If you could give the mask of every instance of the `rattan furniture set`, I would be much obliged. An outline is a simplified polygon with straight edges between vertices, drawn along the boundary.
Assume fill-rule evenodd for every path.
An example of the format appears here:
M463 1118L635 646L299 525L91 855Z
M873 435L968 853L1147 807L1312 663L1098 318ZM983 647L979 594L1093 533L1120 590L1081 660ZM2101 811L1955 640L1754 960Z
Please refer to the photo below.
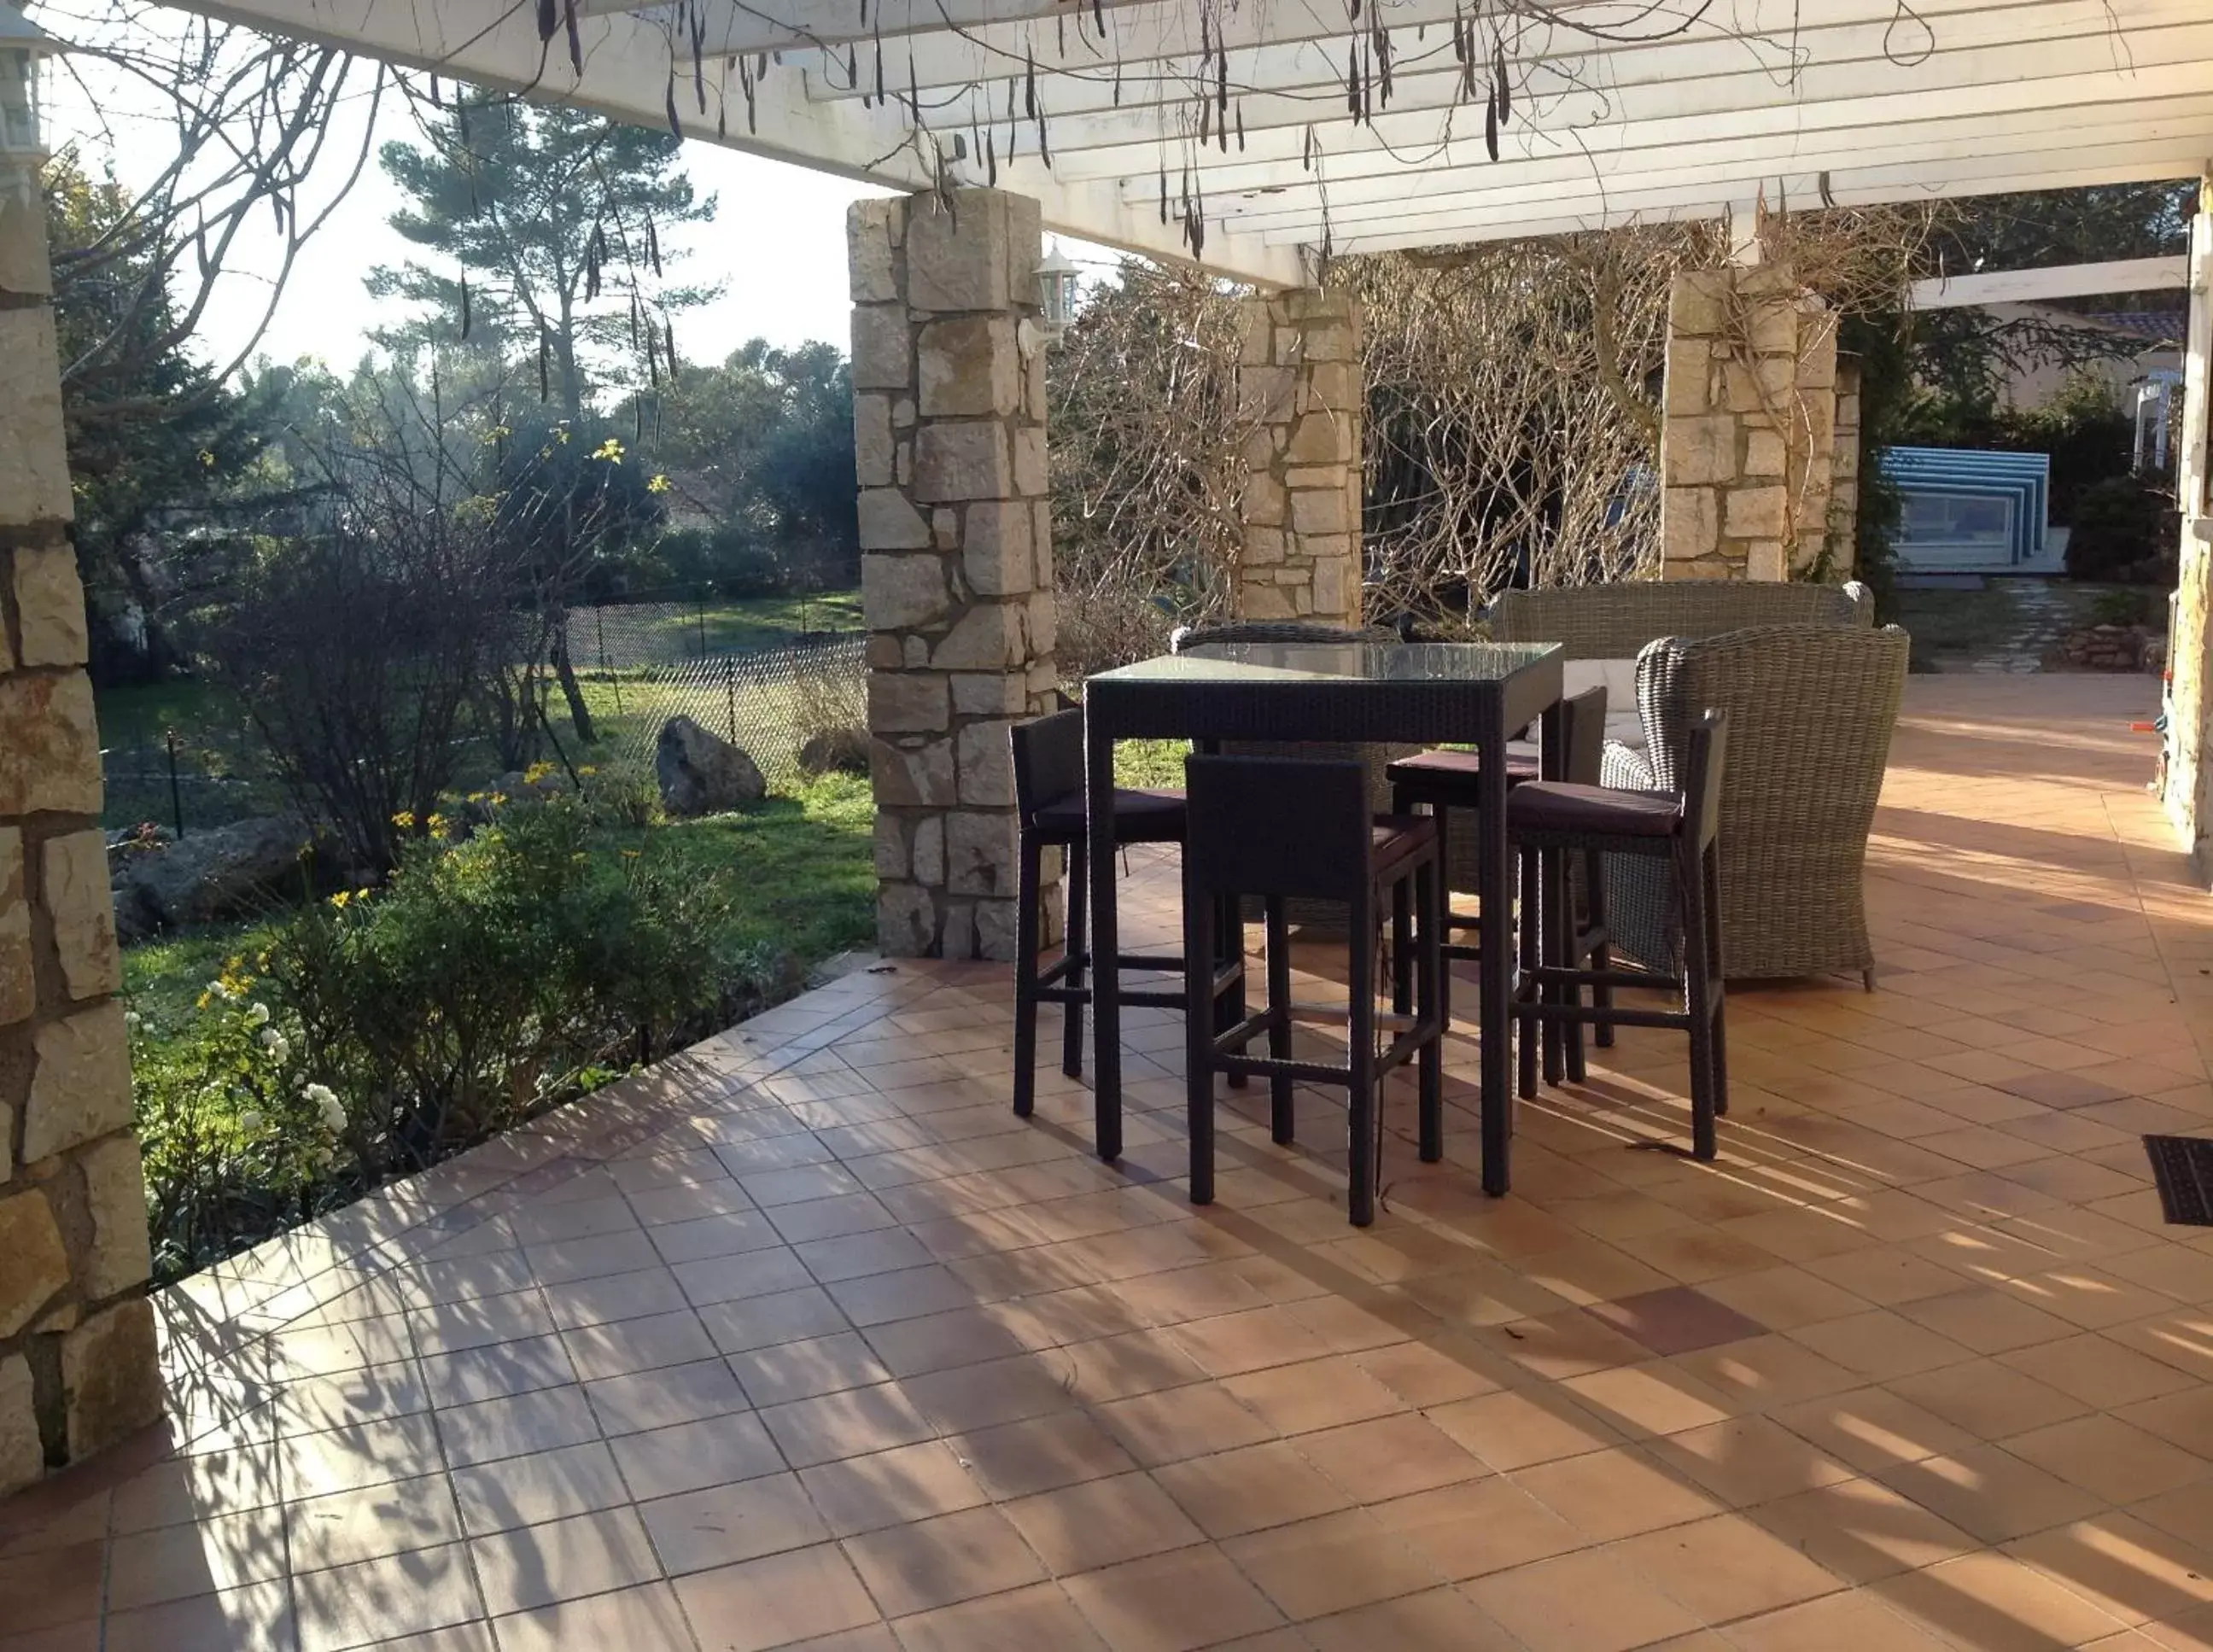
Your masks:
M1484 643L1401 642L1394 632L1284 625L1180 631L1168 655L1092 676L1082 706L1017 727L1013 756L1021 832L1015 1106L1030 1111L1039 1005L1064 1007L1063 1067L1081 1072L1082 1007L1091 1006L1095 1150L1110 1161L1121 1155L1121 1006L1127 1002L1185 1010L1192 1201L1213 1198L1214 1078L1269 1081L1271 1135L1291 1140L1295 1084L1332 1085L1347 1091L1350 1218L1372 1220L1379 1171L1381 1076L1404 1063L1417 1067L1418 1153L1442 1156L1442 1039L1452 1022L1447 958L1477 959L1482 1182L1494 1196L1509 1191L1517 1025L1522 1095L1547 1082L1582 1078L1586 1027L1605 1045L1616 1024L1674 1027L1690 1038L1693 1152L1711 1158L1727 1095L1722 978L1873 970L1859 885L1865 846L1905 674L1905 634L1874 628L1863 587L1651 583L1507 594L1493 607ZM1182 845L1185 946L1180 956L1123 953L1113 867L1116 844L1143 840ZM1343 937L1350 1002L1318 1013L1347 1030L1343 1064L1294 1056L1291 1028L1319 1010L1291 1001L1289 933ZM1136 791L1114 786L1114 747L1131 738L1190 741L1185 791ZM1040 966L1037 910L1043 851L1057 844L1068 853L1069 936L1059 957ZM1606 682L1633 672L1640 747L1611 738ZM1255 995L1247 981L1243 925L1259 918L1265 963ZM1125 989L1127 969L1180 974L1174 987ZM1677 1008L1616 996L1631 987L1667 989ZM1376 966L1388 956L1387 1009L1377 1004Z

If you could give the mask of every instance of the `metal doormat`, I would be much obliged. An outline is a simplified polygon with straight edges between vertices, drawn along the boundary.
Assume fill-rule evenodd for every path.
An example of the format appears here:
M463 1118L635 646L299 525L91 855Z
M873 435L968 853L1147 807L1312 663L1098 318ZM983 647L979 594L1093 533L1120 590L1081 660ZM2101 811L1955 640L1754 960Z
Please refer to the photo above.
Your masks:
M2153 1135L2143 1137L2167 1222L2172 1224L2213 1226L2213 1139Z

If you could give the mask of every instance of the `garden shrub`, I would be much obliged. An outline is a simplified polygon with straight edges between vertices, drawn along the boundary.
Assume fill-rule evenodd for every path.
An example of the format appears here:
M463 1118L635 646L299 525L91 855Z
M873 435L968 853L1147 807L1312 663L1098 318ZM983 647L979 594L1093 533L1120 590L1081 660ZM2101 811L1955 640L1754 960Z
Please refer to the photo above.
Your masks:
M2180 524L2173 497L2134 476L2114 477L2086 488L2077 501L2064 558L2068 576L2079 580L2155 578L2161 575L2168 560L2179 554Z
M762 951L740 944L720 888L648 835L639 847L606 853L607 825L575 799L515 805L464 842L439 818L430 838L410 842L383 887L341 893L280 923L251 970L235 958L181 1027L153 1028L137 1042L137 1108L161 1277L174 1277L477 1142L759 1008L773 972Z

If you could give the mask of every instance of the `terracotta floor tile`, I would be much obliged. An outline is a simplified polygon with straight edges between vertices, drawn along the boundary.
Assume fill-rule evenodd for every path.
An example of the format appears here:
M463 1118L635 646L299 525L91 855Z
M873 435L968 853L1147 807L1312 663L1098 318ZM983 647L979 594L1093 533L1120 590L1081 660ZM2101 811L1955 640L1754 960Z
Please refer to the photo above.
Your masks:
M1294 1622L1326 1615L1433 1587L1442 1581L1439 1574L1375 1520L1357 1509L1322 1515L1224 1540L1221 1550Z
M1373 1503L1449 1484L1490 1472L1488 1466L1418 1414L1405 1413L1304 1435L1295 1442L1297 1451L1363 1503Z
M837 1544L825 1544L680 1578L673 1584L675 1594L702 1646L716 1652L758 1652L874 1624L881 1615Z
M1506 1391L1436 1408L1428 1412L1429 1421L1496 1470L1512 1470L1617 1443L1617 1432L1580 1406L1563 1399Z
M1869 1596L1856 1593L1828 1595L1729 1626L1728 1640L1745 1652L1837 1652L1837 1649L1862 1649L1865 1652L1948 1652L1953 1643L1942 1641Z
M1475 1580L1461 1586L1472 1601L1527 1646L1546 1648L1548 1652L1621 1652L1698 1630L1698 1620L1626 1563L1601 1549L1555 1558Z
M581 1600L571 1600L498 1619L492 1627L497 1636L499 1652L570 1652L571 1649L596 1646L623 1649L625 1652L692 1652L697 1644L674 1591L668 1583L653 1582Z
M1569 1378L1559 1386L1623 1433L1636 1437L1673 1434L1717 1423L1732 1416L1736 1408L1728 1397L1709 1388L1666 1359L1655 1360Z
M1210 1383L1109 1404L1097 1409L1099 1420L1139 1462L1152 1466L1271 1439L1275 1432L1219 1383Z
M953 1437L947 1442L992 1496L1007 1500L1133 1469L1137 1461L1085 1411L1066 1411Z
M536 1391L508 1399L488 1399L439 1411L436 1423L448 1464L457 1467L558 1449L600 1437L599 1423L582 1387L571 1387Z
M1624 1332L1660 1356L1681 1354L1761 1334L1769 1326L1711 1295L1688 1286L1675 1285L1594 1304L1589 1310L1594 1317Z
M1001 1509L1055 1576L1088 1571L1200 1541L1206 1536L1152 1478L1140 1472L1082 1483L1004 1503Z
M2087 1333L2070 1338L2019 1350L2001 1356L2001 1362L2088 1405L2110 1408L2162 1395L2191 1386L2192 1379L2172 1366L2137 1352L2098 1333Z
M1283 1617L1253 1584L1216 1548L1198 1545L1064 1580L1064 1588L1094 1629L1115 1652L1192 1652L1198 1648L1226 1644L1281 1625Z
M1772 1418L1753 1417L1730 1420L1647 1442L1645 1449L1663 1469L1700 1488L1723 1505L1741 1507L1850 1478L1849 1469L1826 1453Z
M696 1314L687 1310L582 1326L563 1333L563 1341L581 1380L588 1381L668 1368L712 1357L718 1351Z
M1613 1544L1612 1551L1630 1562L1703 1622L1717 1623L1759 1614L1838 1590L1841 1581L1790 1544L1744 1515L1728 1515L1656 1531Z
M285 1506L289 1567L296 1570L320 1570L418 1548L435 1547L459 1540L463 1534L459 1509L451 1485L443 1476L431 1476L374 1487L342 1491Z
M415 1551L326 1570L300 1574L293 1579L294 1612L302 1652L329 1652L478 1619L486 1615L465 1545Z
M741 1384L746 1399L759 1408L844 1389L882 1382L891 1376L858 1332L848 1332L827 1337L784 1343L729 1356L729 1365Z
M2134 1512L2112 1511L2008 1544L2005 1552L2033 1567L2121 1621L2133 1624L2161 1623L2213 1612L2213 1578L2205 1571L2205 1550L2139 1519Z
M889 1375L902 1377L982 1362L1022 1352L1025 1344L984 1308L970 1308L874 1326L867 1334L868 1341Z
M1476 1351L1471 1347L1465 1350L1439 1336L1363 1351L1354 1356L1355 1362L1411 1405L1420 1408L1436 1406L1497 1391L1500 1383L1475 1368Z
M2079 1645L2116 1632L2127 1626L2029 1565L1998 1553L1983 1551L1872 1584L1872 1593L1920 1625L1966 1644L1997 1652Z
M983 1649L1066 1649L1068 1652L1102 1652L1105 1645L1063 1590L1052 1583L1041 1583L902 1618L896 1626L899 1643L910 1652L983 1652Z
M1719 1393L1741 1411L1768 1411L1860 1385L1858 1375L1787 1335L1771 1334L1676 1356L1672 1363L1711 1391Z
M2113 1503L2132 1502L2213 1477L2213 1465L2125 1423L2105 1415L2076 1418L2003 1441L2005 1450ZM2194 1397L2204 1405L2208 1399L2202 1392Z
M1637 1448L1625 1446L1515 1471L1514 1482L1594 1540L1603 1541L1702 1518L1716 1513L1718 1506L1711 1495L1667 1472Z
M470 1543L469 1553L488 1610L495 1617L655 1581L662 1571L636 1512L618 1508L576 1516L544 1525L517 1528Z
M1226 1538L1349 1508L1356 1497L1326 1475L1296 1447L1288 1442L1269 1442L1165 1466L1154 1470L1154 1478L1210 1537Z
M2041 1530L2099 1511L2103 1500L1991 1445L1881 1469L1874 1478L1984 1542L1996 1543Z
M603 1432L611 1436L668 1427L747 1409L747 1396L726 1362L716 1358L589 1382L583 1387Z
M1980 1361L1894 1380L1887 1386L1893 1393L1955 1426L1985 1440L2006 1437L2080 1415L2088 1407L2072 1395L1994 1361Z
M628 1494L612 1454L606 1444L596 1442L455 1472L451 1477L464 1528L472 1534L482 1534L611 1507L628 1500Z
M113 1614L107 1620L104 1648L117 1652L231 1652L244 1647L285 1652L301 1645L288 1590L281 1582L269 1582Z
M1758 1505L1747 1511L1750 1518L1849 1582L1860 1583L1951 1558L1978 1547L1976 1539L1886 1486L1868 1479L1851 1479Z
M897 1618L1039 1581L1046 1574L1015 1527L997 1509L979 1508L894 1527L845 1539L842 1546L885 1613Z
M1222 1387L1278 1434L1292 1436L1385 1416L1405 1409L1405 1401L1344 1355L1251 1372L1223 1380Z
M978 1506L991 1498L954 1442L927 1442L875 1454L851 1458L802 1470L800 1478L832 1536L847 1536Z
M632 1497L641 1501L747 1479L783 1468L783 1460L760 1420L753 1415L736 1414L619 1436L608 1443Z
M1882 1381L1966 1362L1974 1356L1974 1351L1896 1313L1877 1309L1839 1320L1798 1328L1789 1334L1825 1357L1865 1378Z
M1437 1588L1318 1619L1302 1625L1305 1642L1319 1652L1366 1652L1387 1646L1396 1652L1520 1652L1520 1644L1456 1589Z
M283 1512L272 1507L163 1527L116 1539L107 1557L107 1611L122 1611L282 1578L287 1572ZM42 1612L39 1603L13 1594L1 1594L0 1620L34 1629ZM80 1584L64 1576L57 1592L65 1610L75 1601L84 1604L79 1616L92 1617L99 1604L96 1571L94 1593L84 1596Z
M704 1570L820 1542L830 1534L802 1482L792 1474L778 1473L640 1504L639 1511L664 1571L671 1576Z

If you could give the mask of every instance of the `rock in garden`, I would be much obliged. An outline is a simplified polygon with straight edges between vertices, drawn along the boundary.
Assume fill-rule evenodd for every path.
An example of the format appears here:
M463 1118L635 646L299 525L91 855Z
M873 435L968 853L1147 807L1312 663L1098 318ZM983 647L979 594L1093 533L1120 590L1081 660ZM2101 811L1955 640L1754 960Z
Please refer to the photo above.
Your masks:
M865 731L857 728L826 728L809 736L800 747L797 759L800 770L811 776L833 772L868 774L870 767L869 740Z
M302 876L301 854L313 844L313 832L299 817L289 815L247 820L200 832L128 857L117 868L113 890L119 930L127 939L157 929L204 923L259 910L271 895L297 894Z
M658 739L655 767L664 807L673 815L690 817L741 808L759 802L766 794L766 781L746 751L706 730L689 716L679 715L663 723Z

